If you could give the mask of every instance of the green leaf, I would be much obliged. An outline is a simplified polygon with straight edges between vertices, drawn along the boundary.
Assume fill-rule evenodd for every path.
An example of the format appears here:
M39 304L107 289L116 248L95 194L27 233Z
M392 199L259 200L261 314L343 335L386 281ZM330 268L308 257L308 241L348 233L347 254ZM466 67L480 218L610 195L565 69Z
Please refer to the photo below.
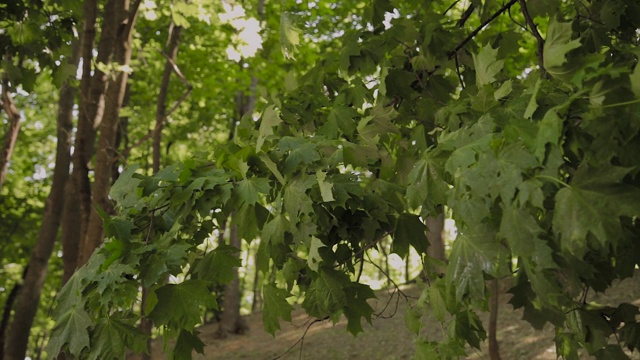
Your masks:
M244 179L238 182L237 189L240 198L245 204L250 205L254 205L259 199L259 193L268 194L270 189L270 184L268 179L262 178L257 178L256 177L249 179Z
M256 152L259 152L261 149L267 136L273 135L273 127L279 125L282 121L274 109L273 105L266 107L263 113L256 145Z
M309 248L309 256L308 254L307 264L310 269L317 272L319 270L319 266L322 261L322 258L319 253L319 248L325 247L321 240L312 235L311 242Z
M282 12L280 20L280 40L281 48L282 52L286 59L295 60L294 52L297 47L300 43L300 30L294 24L294 15L288 12ZM256 148L259 149L260 145Z
M544 65L545 69L549 70L553 68L562 66L566 61L565 57L568 52L581 46L580 39L571 40L573 32L571 23L565 23L557 21L554 17L549 22L543 51L544 57Z
M411 306L407 308L405 315L405 325L414 335L418 336L422 328L422 322L421 318L422 314Z
M290 231L290 224L288 219L282 214L278 214L270 221L265 224L262 230L261 235L261 240L273 244L284 243L285 232Z
M325 181L326 177L326 173L323 171L316 171L316 177L320 190L322 198L324 202L330 202L335 200L333 196L332 191L333 183Z
M427 229L424 223L420 219L418 215L405 213L400 215L398 218L394 232L393 238L392 251L397 254L402 258L406 257L409 251L409 245L413 246L419 254L426 254L428 244L428 240L426 236Z
M316 150L316 144L313 143L303 138L283 137L279 143L279 149L282 151L288 151L289 153L284 163L283 172L286 174L291 174L297 169L300 163L307 165L315 161L320 159L320 155Z
M367 301L367 299L376 298L374 293L369 286L357 283L352 283L351 285L345 288L345 294L347 298L347 304L344 309L344 314L347 319L347 330L354 336L364 331L361 324L362 317L371 325L371 318L374 311Z
M263 311L263 322L265 331L274 336L276 331L280 330L279 317L287 321L291 322L291 314L293 307L286 299L292 296L288 291L276 287L275 284L268 284L263 287L263 296L264 300Z
M308 214L313 212L313 202L306 193L307 191L315 181L311 176L305 175L294 179L285 187L284 198L284 207L292 219L299 219L302 214Z
M497 240L495 231L486 225L475 225L473 230L468 232L464 230L454 241L446 276L447 286L455 286L456 292L456 298L459 302L467 294L473 299L483 299L485 294L484 273L497 278L509 273L506 267L507 251Z
M209 282L191 279L179 284L166 284L154 291L159 301L149 314L149 318L153 320L156 325L166 325L188 329L192 329L198 324L202 322L202 308L214 308L217 306L215 297L208 289Z
M496 75L498 75L504 66L504 60L497 60L498 49L493 49L489 43L486 46L482 48L478 54L473 54L473 60L476 72L476 83L479 88L496 81Z
M119 204L117 205L127 208L134 207L139 201L137 193L139 193L138 188L142 180L134 177L135 173L139 166L132 166L125 169L125 170L118 178L111 188L109 196Z
M194 272L197 279L209 281L218 284L227 284L231 282L233 278L233 268L241 266L241 262L238 257L239 249L222 243L220 246L205 255L201 261L196 266Z
M90 359L94 359L98 360L103 359L124 358L127 348L139 348L142 343L146 349L146 335L136 328L120 320L112 318L103 318L98 321L92 335L92 343L88 357Z
M556 109L549 109L539 124L538 133L536 137L536 142L535 155L540 161L544 160L546 152L546 144L558 144L559 141L562 134L563 121L559 116Z
M278 169L277 164L273 161L265 154L260 154L260 158L271 172L272 172L281 185L285 185L286 182L284 178Z
M88 330L93 324L88 313L78 306L74 306L63 314L58 317L56 324L52 330L51 337L47 347L47 354L58 354L64 345L68 344L70 353L75 356L79 356L83 349L90 346L89 332Z
M178 337L175 344L172 354L171 359L180 360L192 360L192 352L195 350L197 353L204 354L204 347L205 345L202 341L197 335L197 330L192 330L196 333L194 334L187 330L181 329Z
M630 76L630 81L632 89L636 97L636 98L640 98L640 65L637 64L634 69Z

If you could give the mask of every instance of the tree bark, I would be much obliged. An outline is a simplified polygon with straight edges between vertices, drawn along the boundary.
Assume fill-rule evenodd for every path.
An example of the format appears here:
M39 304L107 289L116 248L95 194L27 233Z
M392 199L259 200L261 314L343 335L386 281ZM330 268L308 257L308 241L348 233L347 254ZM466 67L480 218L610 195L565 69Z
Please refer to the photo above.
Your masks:
M8 116L8 127L4 137L2 147L0 150L0 190L2 188L7 176L8 166L12 156L20 129L20 114L17 109L8 88L9 81L5 73L2 82L2 107L4 111Z
M92 191L93 205L90 214L85 237L80 245L80 249L78 266L84 265L97 247L102 243L103 235L102 219L96 210L98 208L107 213L111 213L113 208L108 195L111 183L111 166L117 154L114 150L115 137L119 120L119 114L124 98L128 76L127 72L119 71L115 78L109 81L106 97L104 117L100 125L100 135L96 154L95 179ZM114 24L118 24L116 43L114 54L115 63L121 66L129 65L133 49L131 45L134 25L140 1L138 0L131 7L129 0L119 0L116 5L117 18Z
M52 184L45 206L43 218L35 245L28 264L23 284L17 296L12 322L9 328L5 346L5 360L21 360L25 358L31 327L38 308L41 293L47 274L49 259L52 253L60 225L60 221L64 203L64 189L69 176L70 150L73 115L73 109L77 89L72 86L70 82L65 82L60 89L60 96L58 101L56 158ZM74 46L73 54L68 59L69 64L77 66L78 58L78 46Z
M108 75L98 68L93 68L93 53L96 30L96 21L98 9L97 0L86 0L84 6L83 30L81 39L82 75L80 88L78 122L75 138L72 160L73 170L65 191L65 204L62 221L63 272L63 284L67 281L75 271L78 261L80 244L86 230L91 206L91 187L89 177L89 167L94 151L96 129L102 120L104 104L104 95L106 90ZM116 33L115 0L108 0L104 7L103 21L100 39L98 45L98 52L95 63L108 64L112 56Z
M221 319L216 334L218 338L224 338L229 334L243 334L248 330L248 326L244 320L240 315L241 296L239 275L237 268L233 268L233 280L225 288ZM238 228L237 224L233 224L233 218L230 230L229 244L241 250L241 239L238 233Z
M489 330L488 334L489 348L489 355L491 360L501 360L497 338L497 326L499 303L499 279L494 279L490 281L491 294L490 303L490 307Z
M21 288L27 272L28 268L29 267L25 267L20 281L16 282L7 297L4 307L3 312L2 319L0 323L0 359L4 359L4 350L6 342L7 330L11 317L11 313L18 294Z

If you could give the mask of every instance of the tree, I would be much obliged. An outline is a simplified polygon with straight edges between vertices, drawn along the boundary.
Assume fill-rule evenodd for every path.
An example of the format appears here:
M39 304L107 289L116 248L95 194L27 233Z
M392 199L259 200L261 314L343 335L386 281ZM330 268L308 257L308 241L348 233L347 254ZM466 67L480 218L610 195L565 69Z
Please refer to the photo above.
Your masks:
M400 2L377 0L348 16L354 26L325 48L319 60L303 74L285 76L282 87L258 104L259 123L246 116L237 125L233 142L216 146L209 154L173 164L149 176L129 166L110 190L118 213L105 219L106 244L68 281L59 298L50 352L66 351L77 357L116 356L146 340L133 326L141 317L136 307L139 283L154 290L148 317L177 337L173 357L189 358L192 350L203 350L194 328L201 320L201 310L218 306L208 288L231 282L238 262L234 249L224 245L205 250L201 245L233 215L243 218L238 230L246 240L260 237L259 270L265 273L274 268L281 278L263 285L265 328L273 334L279 327L279 319L291 320L290 290L297 285L305 295L302 306L313 318L334 320L344 314L351 334L360 333L362 319L370 321L373 311L366 301L375 295L357 276L366 252L390 236L393 252L404 257L412 246L428 263L425 219L443 205L450 209L458 229L444 277L430 282L416 306L411 330L421 336L420 315L432 311L445 329L443 342L421 337L416 352L423 358L463 357L466 343L477 348L486 335L476 311L486 309L489 298L488 281L513 276L512 305L524 308L525 318L536 328L549 322L555 326L558 356L576 358L579 347L598 358L623 357L638 344L637 306L625 303L609 308L588 303L588 290L604 291L614 280L633 276L639 253L640 184L638 180L640 69L636 52L640 6L631 0L579 2L476 1L468 9L456 1ZM297 57L305 14L285 11L280 21L282 47L287 58ZM167 273L185 280L164 284ZM307 273L304 284L298 274Z

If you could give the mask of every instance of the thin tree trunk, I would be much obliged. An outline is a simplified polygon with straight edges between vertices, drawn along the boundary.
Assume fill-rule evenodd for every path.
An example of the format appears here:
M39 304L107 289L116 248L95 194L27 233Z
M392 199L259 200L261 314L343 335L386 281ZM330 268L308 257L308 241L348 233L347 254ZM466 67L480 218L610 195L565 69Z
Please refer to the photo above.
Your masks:
M34 249L33 248L22 287L18 293L14 310L13 319L9 328L5 346L5 360L21 360L25 358L31 327L38 308L41 293L47 274L49 259L52 253L60 225L60 221L64 203L64 190L69 174L71 137L73 117L72 109L75 101L76 89L69 82L65 82L61 88L58 105L57 124L57 137L56 158L52 184L45 206L43 218ZM77 66L79 50L77 43L67 63Z
M7 330L11 316L11 312L16 299L19 292L25 279L28 267L25 267L20 281L16 282L8 295L4 306L2 319L0 323L0 359L4 359L4 350L6 342Z
M221 318L219 326L216 333L217 337L222 338L226 337L229 333L236 334L243 334L248 330L248 326L244 320L240 315L241 296L239 275L237 268L233 268L233 280L225 287ZM238 233L238 225L233 223L233 218L230 230L229 244L241 250L241 239Z
M171 74L173 73L173 63L175 62L178 50L181 30L181 26L176 26L171 22L168 33L168 37L166 47L166 52L167 60L164 69L157 101L155 120L156 121L153 134L152 143L152 167L154 174L160 170L161 162L161 147L162 131L166 115L166 104Z
M157 104L155 120L156 121L152 140L152 170L154 174L160 170L161 164L161 148L162 130L166 114L166 104L171 74L173 73L173 63L175 62L178 50L181 28L175 25L171 21L168 32L168 37L166 46L167 50L166 55L168 58L165 64L157 100ZM149 289L144 286L142 290L141 309L141 322L139 327L142 332L147 335L147 352L140 355L141 360L150 360L151 342L151 334L153 325L150 319L146 317L145 309Z
M490 282L491 293L490 304L489 333L488 331L489 350L490 360L501 360L497 338L497 326L499 303L499 279L493 279Z
M119 114L124 98L128 77L128 73L120 71L115 78L110 81L107 90L104 117L100 126L100 135L96 154L95 179L92 191L93 201L93 207L90 212L89 221L84 239L80 245L79 266L85 264L96 248L102 243L103 237L102 219L96 210L98 208L107 213L111 213L113 209L108 194L111 183L111 166L117 154L114 150L115 137L119 119ZM119 16L115 24L119 24L114 52L114 61L121 66L129 65L132 52L132 41L133 29L140 1L138 0L130 7L129 0L121 0L117 3L116 12Z
M14 150L20 127L20 114L16 107L12 97L9 91L8 84L9 82L6 73L2 81L2 108L9 118L8 127L4 136L2 147L0 150L0 189L2 188L7 176L8 166Z
M96 30L96 21L98 9L98 0L86 0L84 6L83 30L81 40L82 76L80 87L78 122L75 138L72 160L73 170L65 191L65 204L62 220L63 276L63 284L69 279L77 267L80 243L85 233L91 206L91 187L89 177L89 167L94 151L95 135L96 129L102 120L104 101L104 94L106 90L108 75L98 68L93 69L93 53ZM103 21L96 59L96 63L108 64L112 56L116 33L115 0L108 0L104 6Z
M258 260L258 250L257 252L258 247L256 247L256 251L254 255L254 264L255 270L253 284L253 289L252 289L254 297L253 298L251 312L254 313L261 309L262 309L262 301L263 303L262 294L262 290L260 285L261 281L260 272L257 268ZM256 241L253 242L256 243Z

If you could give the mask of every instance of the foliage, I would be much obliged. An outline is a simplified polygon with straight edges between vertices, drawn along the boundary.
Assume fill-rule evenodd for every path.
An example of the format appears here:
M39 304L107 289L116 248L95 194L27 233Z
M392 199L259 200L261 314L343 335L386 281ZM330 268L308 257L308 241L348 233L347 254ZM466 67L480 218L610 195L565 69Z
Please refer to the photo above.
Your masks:
M364 254L388 236L393 238L393 251L404 256L411 245L429 262L422 218L437 214L441 204L450 208L459 230L444 277L429 284L407 323L420 336L417 320L422 312L433 311L446 330L443 342L420 338L418 352L425 357L463 357L466 343L478 348L486 333L475 311L487 309L486 279L515 276L512 302L536 328L549 322L556 327L557 355L573 360L580 347L598 358L623 357L622 347L632 351L638 346L637 306L624 303L612 308L587 303L587 290L605 291L614 280L632 276L640 255L639 228L640 203L639 164L640 131L637 53L640 6L631 0L547 1L524 10L513 0L505 6L497 1L475 1L472 16L464 20L462 4L440 1L426 2L375 0L353 18L357 24L339 39L341 46L328 47L317 63L301 76L290 77L262 109L261 122L245 117L238 123L233 141L212 148L206 157L176 162L153 176L136 173L133 167L121 174L110 193L118 205L118 215L105 219L107 242L62 290L56 312L57 323L49 350L64 349L77 357L91 357L98 348L122 354L125 348L140 349L141 337L133 326L141 318L137 298L139 285L153 289L147 312L167 337L177 338L174 355L178 359L203 348L194 330L200 311L218 306L209 289L228 280L228 270L237 265L228 247L209 248L211 236L225 231L227 218L233 214L242 237L249 242L259 238L260 271L276 270L286 281L265 284L265 325L273 334L278 328L277 318L290 320L289 291L295 282L305 294L302 307L314 318L335 320L343 314L353 335L362 331L361 320L371 321L372 309L366 300L374 296L368 285L358 282ZM296 52L296 16L289 16L284 27L286 52ZM522 28L532 26L532 18L544 35L544 44ZM387 26L382 21L390 12L398 15ZM168 274L180 280L165 284ZM467 39L473 28L483 30ZM291 273L306 274L304 281ZM543 50L540 62L535 49Z

